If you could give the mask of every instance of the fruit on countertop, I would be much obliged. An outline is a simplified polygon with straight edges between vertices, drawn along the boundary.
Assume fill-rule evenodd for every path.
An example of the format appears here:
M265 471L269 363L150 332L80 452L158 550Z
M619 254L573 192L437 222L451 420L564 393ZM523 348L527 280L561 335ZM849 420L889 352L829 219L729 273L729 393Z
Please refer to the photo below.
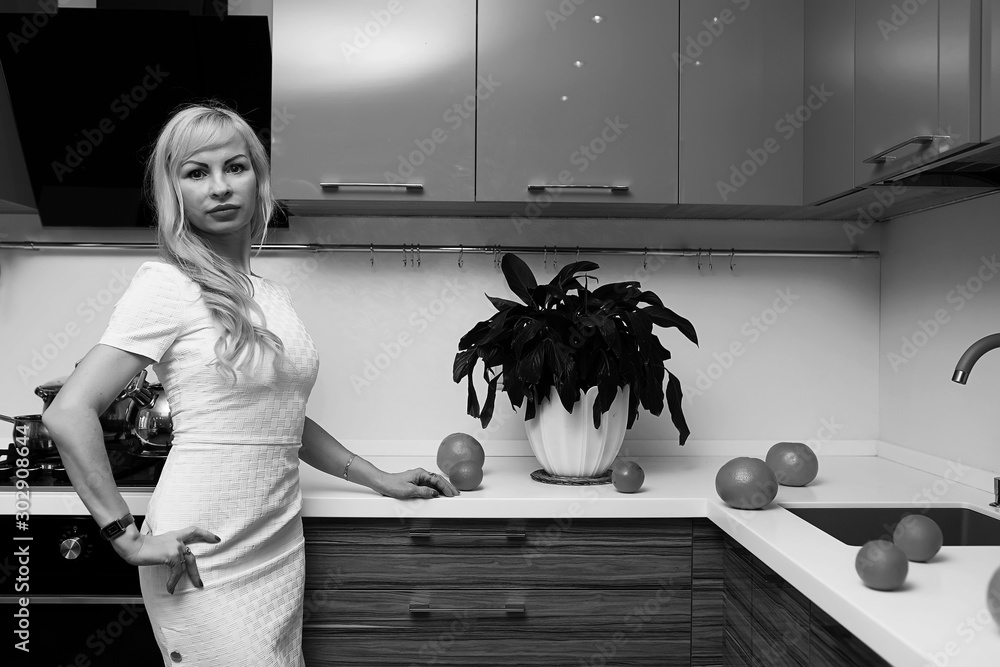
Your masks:
M908 573L908 562L906 554L889 540L871 540L861 547L856 557L855 568L863 583L870 588L883 591L891 591L899 588L904 582Z
M800 442L778 442L770 448L766 456L765 460L769 467L774 471L779 484L790 486L805 486L814 480L818 473L819 464L817 454L807 445Z
M449 476L451 482L459 491L471 491L477 489L483 478L483 469L475 461L465 460L457 463L452 466Z
M987 607L997 625L1000 626L1000 567L994 573L989 583L987 593Z
M439 444L436 461L439 468L445 475L449 475L453 466L457 463L463 461L473 461L481 470L484 466L485 460L485 453L483 447L475 438L468 434L459 432L448 435Z
M909 561L924 562L928 561L937 554L943 543L943 535L941 529L936 522L926 516L917 514L911 514L904 517L897 525L893 533L893 543L903 551Z
M632 461L616 460L612 469L612 482L617 491L624 493L633 493L639 490L644 482L645 476L643 469L636 462Z
M774 472L764 461L758 458L738 457L726 463L719 469L716 479L716 490L721 499L730 506L739 509L760 509L767 506L777 496L778 482Z

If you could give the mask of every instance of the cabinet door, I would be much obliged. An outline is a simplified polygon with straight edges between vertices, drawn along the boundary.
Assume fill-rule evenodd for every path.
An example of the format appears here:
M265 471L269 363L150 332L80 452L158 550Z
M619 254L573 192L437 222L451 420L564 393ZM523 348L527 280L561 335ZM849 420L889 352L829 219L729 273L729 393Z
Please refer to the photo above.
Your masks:
M803 96L803 3L799 0L682 0L680 44L680 203L705 204L796 205L802 202L802 153Z
M856 95L855 184L864 185L901 174L936 158L946 151L952 151L979 140L980 34L981 17L978 0L929 0L919 3L899 3L894 0L867 0L857 3L856 28Z
M560 201L583 202L677 203L677 69L671 61L677 45L678 0L591 0L585 4L563 0L479 0L478 78L493 82L495 89L479 100L477 139L477 201ZM529 185L555 185L575 187L528 191ZM617 190L579 186L620 186Z
M983 141L997 141L1000 137L1000 0L983 0L982 9L982 83L981 110L982 128L981 137Z
M823 92L823 99L812 97L811 117L803 125L803 204L812 204L854 189L854 128L855 0L824 0L824 2L804 2L804 66L807 108L813 88Z
M285 0L274 3L273 102L276 122L272 129L272 182L276 198L307 200L389 200L472 201L474 197L474 135L476 94L482 94L486 87L475 80L476 0L343 0ZM322 183L370 183L382 186L343 185L322 187ZM399 187L402 183L420 185L423 189Z

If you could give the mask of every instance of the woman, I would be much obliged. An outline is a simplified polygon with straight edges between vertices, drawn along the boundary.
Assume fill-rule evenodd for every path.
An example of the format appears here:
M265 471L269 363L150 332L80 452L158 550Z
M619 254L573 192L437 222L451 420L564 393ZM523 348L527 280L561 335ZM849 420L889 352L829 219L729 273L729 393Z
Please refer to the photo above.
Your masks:
M117 305L102 340L82 360L43 416L76 491L119 555L138 567L143 597L165 665L298 667L303 664L301 641L304 566L298 460L395 498L453 496L459 492L444 478L419 469L389 475L348 450L305 415L305 405L317 374L318 358L313 342L293 309L287 288L251 273L251 243L263 240L273 207L265 149L242 117L221 106L191 106L176 113L160 132L147 172L158 215L158 241L163 261L143 263ZM136 373L151 363L165 388L173 418L173 444L139 531L112 477L98 417Z

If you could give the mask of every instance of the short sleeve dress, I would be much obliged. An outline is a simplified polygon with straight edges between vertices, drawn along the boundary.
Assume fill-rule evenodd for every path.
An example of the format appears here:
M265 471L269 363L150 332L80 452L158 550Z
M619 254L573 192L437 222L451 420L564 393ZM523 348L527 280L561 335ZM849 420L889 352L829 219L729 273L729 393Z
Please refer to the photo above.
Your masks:
M287 359L278 373L268 365L258 378L239 373L234 385L216 372L214 346L221 332L201 298L200 288L174 266L160 262L144 262L115 308L101 343L148 357L170 403L174 440L140 530L149 535L197 525L222 537L219 544L191 543L205 587L196 588L185 574L172 595L167 593L168 565L139 567L142 596L166 665L196 667L303 667L301 640L304 581L304 557L298 465L306 403L319 369L316 347L293 308L287 288L252 275L253 298L265 315L264 325L282 340Z

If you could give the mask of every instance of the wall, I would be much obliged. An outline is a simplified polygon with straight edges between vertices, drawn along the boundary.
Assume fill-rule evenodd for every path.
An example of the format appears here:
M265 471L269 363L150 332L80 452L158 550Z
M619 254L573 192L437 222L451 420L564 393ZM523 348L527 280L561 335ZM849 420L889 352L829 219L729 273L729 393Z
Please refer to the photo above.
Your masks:
M701 341L698 348L673 330L659 330L662 343L675 355L669 366L685 385L684 407L693 436L684 453L707 452L708 441L873 441L878 435L879 259L737 258L731 271L728 256L703 257L700 272L695 258L650 258L644 271L641 256L580 256L599 262L601 282L636 279L696 326ZM368 253L265 254L253 261L255 272L286 284L321 353L321 374L308 408L312 417L363 452L375 453L400 441L419 441L428 454L448 432L465 431L494 442L499 451L527 452L521 419L501 394L491 430L481 433L478 422L465 414L466 388L451 382L452 363L460 336L494 311L483 293L513 299L489 255L465 255L462 269L455 255L422 254L420 267L402 266L401 254L378 253L373 267ZM42 404L31 392L42 381L65 375L100 337L115 302L136 268L153 254L117 251L0 251L0 405L4 414L36 413ZM575 258L574 246L692 247L848 250L848 242L839 222L789 221L536 220L520 229L506 219L347 218L295 219L271 240L279 242L559 245L559 266ZM43 230L31 216L4 216L6 240L87 239L151 240L145 230ZM676 433L666 415L656 418L643 411L627 442L669 441L652 451L676 452ZM525 256L541 282L555 274L551 263L539 256ZM878 248L877 227L860 239L866 248Z
M1000 268L996 263L1000 244L1000 227L995 223L997 197L987 197L885 222L882 232L882 299L879 380L881 412L881 439L921 452L932 454L985 470L1000 472L1000 419L996 404L1000 391L1000 352L989 353L977 363L966 386L949 381L957 361L969 345L983 336L1000 331L1000 280L995 279Z

